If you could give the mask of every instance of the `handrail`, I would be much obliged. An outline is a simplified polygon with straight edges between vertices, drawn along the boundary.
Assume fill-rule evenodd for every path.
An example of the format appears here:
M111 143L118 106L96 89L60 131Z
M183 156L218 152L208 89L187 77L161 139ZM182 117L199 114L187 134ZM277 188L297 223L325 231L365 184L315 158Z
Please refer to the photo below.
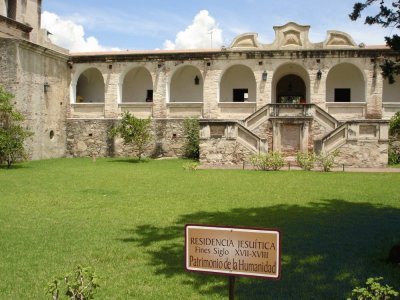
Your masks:
M347 121L336 128L332 131L328 133L320 139L321 146L319 150L322 151L327 152L334 151L345 143L346 143L347 139L348 124ZM329 146L329 142L333 140L338 137L339 137L336 144L333 145L332 149L330 149L326 146ZM341 139L339 135L343 133L341 132L344 131L344 135Z
M331 129L334 129L338 127L340 123L339 122L339 121L330 114L323 109L317 105L314 105L315 109L316 112L314 117L318 119L327 125L331 127ZM319 119L318 113L325 117L327 119L332 123L330 124L326 124L326 122L320 118Z
M265 152L265 147L263 143L265 143L266 142L257 135L238 122L235 124L237 124L238 130L237 139L243 140L246 144L252 148L254 149L252 150L259 153L261 152ZM250 144L250 143L243 138L240 137L239 131L243 132L246 135L253 139L254 139L256 145L255 146Z

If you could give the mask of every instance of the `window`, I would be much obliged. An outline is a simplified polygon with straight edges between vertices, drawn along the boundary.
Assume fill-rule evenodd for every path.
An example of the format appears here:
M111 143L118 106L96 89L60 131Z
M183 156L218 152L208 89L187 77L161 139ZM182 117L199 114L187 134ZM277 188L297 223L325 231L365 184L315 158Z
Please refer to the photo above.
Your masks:
M334 101L337 102L351 102L351 89L347 88L336 88L334 91Z
M248 100L248 89L233 89L233 102L243 102Z
M16 20L17 5L16 0L8 0L7 2L6 0L7 6L7 16L8 18Z
M153 102L153 90L147 90L146 97L146 102Z

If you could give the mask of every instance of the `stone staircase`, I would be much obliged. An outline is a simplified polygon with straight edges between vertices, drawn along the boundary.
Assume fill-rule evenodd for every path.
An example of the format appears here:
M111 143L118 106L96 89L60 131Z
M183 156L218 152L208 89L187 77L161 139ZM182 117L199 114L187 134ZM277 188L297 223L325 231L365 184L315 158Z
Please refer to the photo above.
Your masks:
M313 151L317 154L321 152L328 153L340 148L344 156L343 161L351 165L357 165L353 162L346 162L347 157L354 157L357 151L366 151L372 144L382 154L387 156L387 147L381 146L388 142L388 122L384 120L356 120L341 122L317 105L313 104L267 104L259 109L242 121L228 120L201 120L201 137L203 148L203 153L212 154L215 149L220 149L217 156L210 156L218 159L208 159L208 163L217 163L221 164L238 162L224 157L223 148L229 148L237 159L242 161L247 157L257 153L265 153L269 151L282 151L289 157L293 156L296 151ZM375 158L381 154L375 153L370 155ZM215 141L211 144L204 141ZM380 164L385 160L380 159Z

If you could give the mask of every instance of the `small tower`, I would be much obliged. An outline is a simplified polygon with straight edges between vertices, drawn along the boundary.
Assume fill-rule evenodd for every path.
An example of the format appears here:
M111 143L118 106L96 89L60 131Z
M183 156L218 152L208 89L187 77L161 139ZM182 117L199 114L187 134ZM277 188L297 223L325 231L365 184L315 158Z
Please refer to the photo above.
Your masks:
M0 0L0 36L7 37L21 38L35 43L39 42L41 16L41 0Z

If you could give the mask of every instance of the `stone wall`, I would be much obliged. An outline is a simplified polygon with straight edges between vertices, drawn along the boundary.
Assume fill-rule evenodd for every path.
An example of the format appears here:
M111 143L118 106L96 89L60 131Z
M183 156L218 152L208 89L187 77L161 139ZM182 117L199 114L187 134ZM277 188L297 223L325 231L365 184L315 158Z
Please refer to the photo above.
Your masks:
M345 167L375 168L386 167L388 162L388 142L368 141L347 141L347 143L339 148L339 156L335 159L336 163L340 166L345 165Z
M201 140L200 145L200 160L201 164L208 165L236 165L241 164L245 162L249 163L251 157L254 153L233 139L221 138L212 138L205 140Z
M69 69L67 65L67 56L28 42L9 39L0 39L0 64L1 68L0 77L0 83L9 91L15 95L15 108L25 115L26 120L25 124L34 134L27 142L27 148L30 159L43 159L61 157L65 156L65 148L66 134L65 129L66 111L69 104L68 98L69 92ZM49 84L47 92L43 91L45 83Z
M137 155L137 150L130 145L124 145L123 140L119 138L114 139L109 137L108 133L117 123L118 119L67 119L67 157L82 157L89 156L104 157L111 156L124 157ZM183 125L184 119L153 119L151 126L152 138L143 156L152 157L179 157L183 156L183 148L185 141Z

